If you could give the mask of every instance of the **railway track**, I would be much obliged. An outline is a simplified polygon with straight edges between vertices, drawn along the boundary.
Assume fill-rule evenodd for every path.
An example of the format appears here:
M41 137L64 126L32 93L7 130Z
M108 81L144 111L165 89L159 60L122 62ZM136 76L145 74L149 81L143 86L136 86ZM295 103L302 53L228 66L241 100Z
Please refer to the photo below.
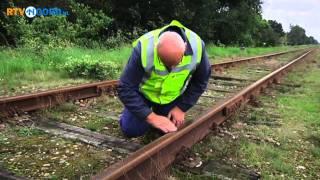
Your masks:
M96 179L150 179L159 175L169 164L173 162L177 154L183 149L188 148L201 139L213 129L234 113L240 107L273 83L279 83L280 78L293 66L297 64L310 53L310 51L302 53L300 52L285 53L245 60L240 62L242 65L236 68L232 68L221 71L222 68L227 68L235 66L234 64L218 66L213 65L213 68L220 74L214 74L211 78L206 92L200 97L199 101L188 113L186 125L182 129L175 133L167 134L153 141L154 138L148 139L144 138L128 139L124 138L119 131L117 120L123 105L115 97L115 88L117 81L97 83L92 86L86 85L80 86L87 90L81 91L81 87L75 87L68 90L75 92L71 98L67 91L57 90L41 94L40 97L50 97L52 103L47 104L46 100L32 102L44 103L45 105L30 108L17 111L19 107L27 107L28 104L21 106L12 106L14 110L10 113L4 113L2 109L5 105L0 106L2 111L3 115L11 115L18 112L29 111L41 108L49 107L66 101L65 96L70 98L66 100L74 100L98 96L106 92L114 95L77 101L74 103L66 103L53 109L38 111L33 113L11 118L11 122L15 125L31 126L47 133L83 142L92 146L102 149L102 152L107 154L102 163L107 168L91 178ZM47 177L48 174L29 176L31 178ZM14 98L7 98L4 104L12 103ZM255 61L262 58L269 58L265 61ZM23 98L25 99L33 99L30 95ZM87 178L93 174L84 173ZM0 173L0 177L9 177ZM49 141L52 141L51 136L49 136ZM53 164L56 162L47 160ZM18 100L24 99L20 96ZM52 92L57 93L52 96ZM81 94L82 91L86 95ZM103 128L99 127L103 124Z
M26 112L52 107L58 104L61 104L67 101L71 101L88 98L101 96L103 94L111 94L116 92L117 80L111 81L104 81L95 83L91 83L75 86L62 88L40 92L17 96L0 98L0 117L11 116L17 114L22 114ZM284 52L269 54L270 55L259 56L220 63L214 64L212 66L213 71L220 72L224 69L259 60L269 58L280 56L284 54L293 53L302 50L293 50Z

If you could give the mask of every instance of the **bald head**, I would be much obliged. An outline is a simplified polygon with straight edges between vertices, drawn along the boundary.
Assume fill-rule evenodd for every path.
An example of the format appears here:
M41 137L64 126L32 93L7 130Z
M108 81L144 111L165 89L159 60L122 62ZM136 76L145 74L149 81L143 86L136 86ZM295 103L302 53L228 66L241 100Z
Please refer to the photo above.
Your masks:
M162 33L159 38L159 41L157 45L157 51L158 55L163 63L168 67L176 66L181 60L184 54L186 48L186 44L178 33L170 31L169 31Z

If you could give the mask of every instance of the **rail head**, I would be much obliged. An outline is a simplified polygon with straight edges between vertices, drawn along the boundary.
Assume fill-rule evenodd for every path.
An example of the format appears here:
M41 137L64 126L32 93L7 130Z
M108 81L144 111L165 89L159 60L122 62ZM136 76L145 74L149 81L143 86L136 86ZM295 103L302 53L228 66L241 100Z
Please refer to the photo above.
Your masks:
M69 101L87 98L99 96L103 93L107 93L116 92L116 88L118 84L118 80L113 80L111 81L105 81L94 83L90 83L77 86L62 88L41 92L24 95L4 98L0 99L0 116L4 117L22 113L39 109L49 108L67 101Z
M214 70L220 71L221 69L226 68L232 66L236 64L240 64L256 60L266 58L268 58L285 54L301 51L306 50L309 48L305 48L303 49L297 49L288 51L284 51L276 53L275 53L264 55L252 57L240 59L232 61L228 61L214 64L211 65L211 68Z

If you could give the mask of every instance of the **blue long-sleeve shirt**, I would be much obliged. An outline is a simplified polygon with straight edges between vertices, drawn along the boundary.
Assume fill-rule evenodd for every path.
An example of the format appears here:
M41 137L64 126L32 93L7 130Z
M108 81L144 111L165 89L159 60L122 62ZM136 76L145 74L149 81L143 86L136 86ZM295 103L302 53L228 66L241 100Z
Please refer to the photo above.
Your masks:
M145 72L141 60L141 46L139 42L138 45L134 48L126 66L121 76L118 88L119 97L122 102L127 109L136 116L140 119L144 120L152 111L150 107L147 105L146 100L143 96L139 91L139 86L141 82ZM205 48L203 41L202 44L202 56L201 60L192 76L190 81L186 89L182 95L175 100L177 105L181 110L185 112L193 106L201 95L206 89L207 83L211 73L211 68ZM189 55L193 53L189 42L187 42L187 48L185 54Z

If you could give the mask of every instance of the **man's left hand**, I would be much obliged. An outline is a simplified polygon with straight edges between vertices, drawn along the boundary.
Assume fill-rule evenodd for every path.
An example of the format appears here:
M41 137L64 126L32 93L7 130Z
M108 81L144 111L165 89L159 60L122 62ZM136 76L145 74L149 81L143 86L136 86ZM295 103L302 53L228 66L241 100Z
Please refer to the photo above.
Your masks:
M172 109L171 110L168 115L168 118L175 124L177 128L181 127L184 123L185 117L185 112L184 112L178 107L176 106Z

